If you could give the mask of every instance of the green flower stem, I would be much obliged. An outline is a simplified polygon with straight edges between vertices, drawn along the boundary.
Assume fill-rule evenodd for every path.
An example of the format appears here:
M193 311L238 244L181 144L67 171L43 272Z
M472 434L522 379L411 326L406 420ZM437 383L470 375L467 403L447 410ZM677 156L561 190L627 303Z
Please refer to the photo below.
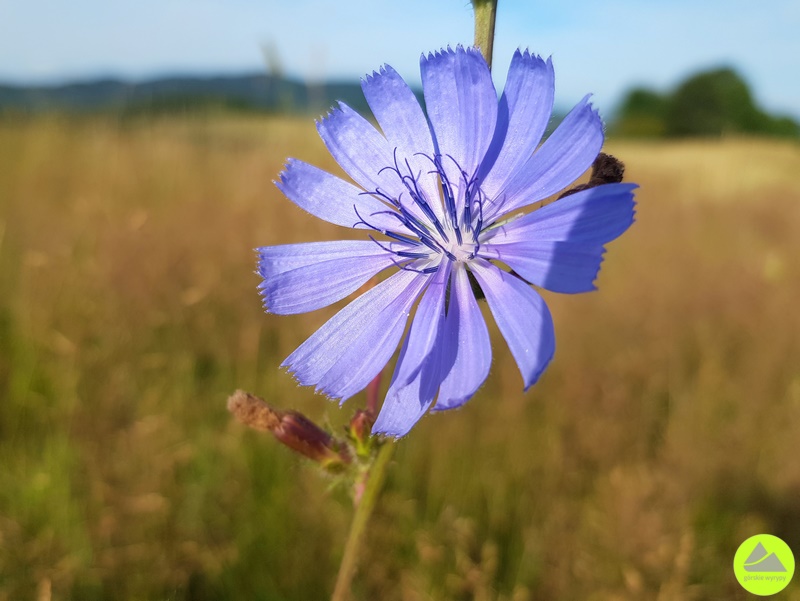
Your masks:
M347 601L350 596L352 579L356 571L358 557L366 528L374 509L386 476L395 445L393 441L386 440L381 446L374 462L371 466L366 476L366 486L360 501L357 505L346 544L333 595L330 601Z
M493 46L497 5L498 0L472 0L475 18L475 35L474 40L475 46L480 49L490 69L492 65Z

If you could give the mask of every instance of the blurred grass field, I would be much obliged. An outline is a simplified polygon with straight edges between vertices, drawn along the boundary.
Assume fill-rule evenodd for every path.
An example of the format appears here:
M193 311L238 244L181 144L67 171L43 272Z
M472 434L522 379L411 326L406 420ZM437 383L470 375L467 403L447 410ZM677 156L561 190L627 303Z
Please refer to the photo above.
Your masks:
M255 288L254 246L350 236L297 210L271 183L289 155L335 171L310 121L211 116L127 121L45 118L0 121L0 600L317 600L329 596L351 516L347 498L277 442L232 422L224 400L237 387L340 428L363 399L357 396L341 410L277 369L281 360L337 308L287 318L263 314ZM555 317L558 346L554 363L528 395L500 333L491 325L495 357L489 381L461 411L428 416L400 445L370 534L354 597L373 600L721 600L750 598L733 578L732 556L745 537L765 531L780 536L800 555L800 178L800 146L781 142L731 140L658 143L612 141L606 148L627 162L627 180L639 182L637 224L610 248L594 294L572 296L545 294ZM776 598L800 600L800 577Z

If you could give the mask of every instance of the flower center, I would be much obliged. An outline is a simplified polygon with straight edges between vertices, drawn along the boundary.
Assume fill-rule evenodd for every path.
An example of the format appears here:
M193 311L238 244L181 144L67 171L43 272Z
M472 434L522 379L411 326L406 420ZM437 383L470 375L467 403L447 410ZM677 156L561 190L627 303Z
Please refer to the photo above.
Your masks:
M478 237L482 228L483 202L484 198L474 175L468 175L450 156L446 157L449 169L445 169L442 156L427 157L432 164L432 170L426 173L414 173L407 160L403 166L398 163L395 151L395 165L384 169L395 172L405 190L396 199L379 189L366 193L376 196L388 204L387 210L379 212L396 219L398 227L394 229L379 228L369 223L369 218L359 215L361 225L365 225L399 243L386 245L369 236L379 246L397 257L396 265L401 268L426 273L436 271L444 256L452 262L466 262L474 258L480 246ZM423 176L435 176L440 184L441 194L439 198L430 199L421 191L420 180Z
M463 241L465 242L461 244L457 244L454 240L444 247L452 255L451 260L455 262L466 262L474 258L475 254L477 253L478 245L477 243Z

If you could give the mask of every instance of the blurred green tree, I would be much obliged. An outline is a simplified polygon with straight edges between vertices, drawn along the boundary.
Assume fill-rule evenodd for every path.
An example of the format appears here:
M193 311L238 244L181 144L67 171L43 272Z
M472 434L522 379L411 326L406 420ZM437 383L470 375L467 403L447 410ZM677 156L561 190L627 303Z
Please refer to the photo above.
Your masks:
M668 100L665 118L666 133L673 136L690 135L718 135L735 132L756 133L763 132L769 117L756 108L747 84L732 69L725 68L698 74L688 79L675 90Z
M659 137L665 134L665 126L666 98L654 91L644 88L633 88L628 94L620 110L620 117L615 126L615 133L626 136L645 137Z
M717 136L733 133L793 137L800 137L800 125L791 118L784 116L772 116L761 110L756 104L747 83L732 68L721 68L696 74L685 80L672 92L665 95L643 88L635 88L627 94L620 109L618 118L612 130L619 135L646 137L675 136Z

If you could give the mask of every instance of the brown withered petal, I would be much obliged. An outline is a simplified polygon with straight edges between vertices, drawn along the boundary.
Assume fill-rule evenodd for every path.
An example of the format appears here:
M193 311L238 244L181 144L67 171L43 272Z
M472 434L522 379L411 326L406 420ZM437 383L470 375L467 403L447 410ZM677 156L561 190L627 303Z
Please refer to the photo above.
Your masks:
M268 404L258 397L242 390L237 390L228 398L227 405L228 410L240 421L244 424L257 430L266 431L273 431L280 423L282 412L270 407Z

